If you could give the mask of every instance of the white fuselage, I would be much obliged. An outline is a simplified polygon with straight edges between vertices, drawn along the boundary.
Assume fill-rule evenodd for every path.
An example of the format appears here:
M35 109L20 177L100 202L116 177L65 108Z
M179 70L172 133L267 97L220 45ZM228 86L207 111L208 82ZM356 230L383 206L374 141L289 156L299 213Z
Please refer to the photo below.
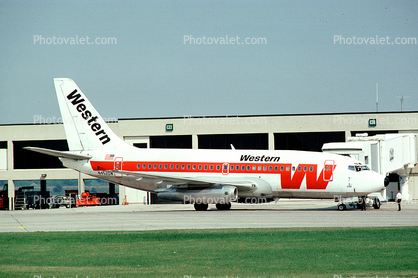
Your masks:
M359 161L343 156L326 153L298 151L236 150L201 150L179 149L141 149L133 148L115 150L85 151L81 153L93 157L89 160L74 160L61 158L65 166L113 183L147 191L153 191L176 184L169 181L163 177L183 179L202 180L218 184L238 183L243 180L253 182L253 188L243 187L238 190L238 197L297 198L328 198L352 196L363 196L384 188L384 176L369 170L360 171L350 170L349 166L360 165ZM154 176L162 178L140 178L124 173L129 172Z

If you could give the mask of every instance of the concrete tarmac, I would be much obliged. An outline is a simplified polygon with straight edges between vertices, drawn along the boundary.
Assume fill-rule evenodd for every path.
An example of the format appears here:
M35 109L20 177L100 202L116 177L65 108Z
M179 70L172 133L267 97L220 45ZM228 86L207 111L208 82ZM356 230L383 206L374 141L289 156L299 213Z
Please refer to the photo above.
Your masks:
M217 211L214 205L209 205L209 211L195 211L192 205L137 205L82 207L69 209L62 207L58 209L7 211L0 211L0 232L70 231L121 231L144 230L183 229L249 228L296 227L366 227L399 226L418 226L418 205L416 201L402 204L402 211L397 211L396 203L383 203L380 209L376 210L370 207L365 211L350 208L346 211L337 211L337 207L333 200L281 200L276 203L252 205L248 204L232 204L231 210L225 211Z

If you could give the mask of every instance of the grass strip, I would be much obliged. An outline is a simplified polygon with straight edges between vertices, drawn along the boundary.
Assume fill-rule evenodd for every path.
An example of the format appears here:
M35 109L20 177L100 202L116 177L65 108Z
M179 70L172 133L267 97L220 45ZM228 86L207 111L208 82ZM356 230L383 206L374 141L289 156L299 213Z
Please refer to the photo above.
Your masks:
M398 227L382 228L278 228L256 229L186 230L111 232L56 232L0 233L0 277L61 277L88 278L95 277L182 277L186 278L211 277L374 277L416 277L418 273L418 227Z

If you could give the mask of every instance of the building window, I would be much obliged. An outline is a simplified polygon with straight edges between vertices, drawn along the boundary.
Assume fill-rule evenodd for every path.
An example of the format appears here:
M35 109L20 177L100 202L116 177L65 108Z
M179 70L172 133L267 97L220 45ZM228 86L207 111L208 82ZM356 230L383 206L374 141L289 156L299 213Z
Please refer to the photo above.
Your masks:
M66 140L43 140L41 141L13 141L13 165L14 169L37 169L60 168L65 168L57 157L55 157L23 149L23 147L37 147L51 149L61 151L68 151L68 146ZM7 142L3 141L2 146L6 148Z

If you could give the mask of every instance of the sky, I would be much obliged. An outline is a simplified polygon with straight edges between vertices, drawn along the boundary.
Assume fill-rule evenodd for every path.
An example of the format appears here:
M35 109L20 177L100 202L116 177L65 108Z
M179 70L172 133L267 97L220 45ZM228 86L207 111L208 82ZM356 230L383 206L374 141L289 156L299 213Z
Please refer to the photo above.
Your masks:
M403 111L418 111L418 1L88 1L0 1L0 124L35 123L43 119L49 123L60 117L52 78L64 77L73 79L105 119L253 115L370 112L376 112L376 83L379 91L378 112L401 111L400 96L404 96Z

